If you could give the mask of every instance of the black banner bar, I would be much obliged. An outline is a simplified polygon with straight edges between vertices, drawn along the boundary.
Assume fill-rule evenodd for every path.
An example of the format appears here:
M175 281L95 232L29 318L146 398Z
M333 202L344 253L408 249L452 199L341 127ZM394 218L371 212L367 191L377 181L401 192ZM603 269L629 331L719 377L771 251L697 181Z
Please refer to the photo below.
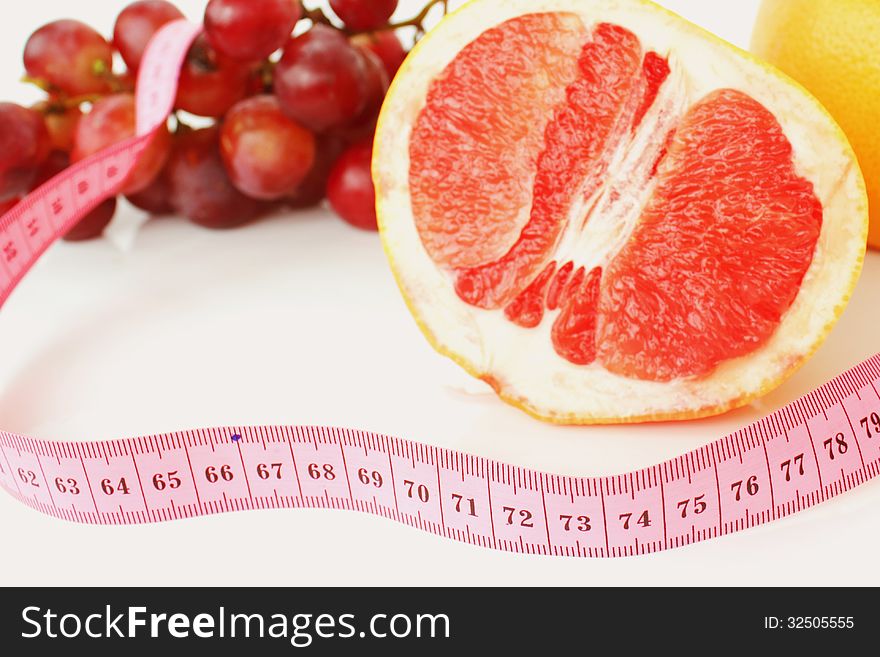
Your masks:
M518 655L550 649L582 654L614 647L625 655L636 649L706 654L738 648L789 651L803 648L841 650L864 645L877 626L873 591L829 589L474 589L340 588L268 589L198 588L176 589L4 589L0 606L0 645L5 655L60 654L63 649L85 650L90 655L119 655L130 646L161 649L164 655L239 652L252 649L261 656L302 652L319 655L375 653L391 655L449 654L450 649L509 651Z

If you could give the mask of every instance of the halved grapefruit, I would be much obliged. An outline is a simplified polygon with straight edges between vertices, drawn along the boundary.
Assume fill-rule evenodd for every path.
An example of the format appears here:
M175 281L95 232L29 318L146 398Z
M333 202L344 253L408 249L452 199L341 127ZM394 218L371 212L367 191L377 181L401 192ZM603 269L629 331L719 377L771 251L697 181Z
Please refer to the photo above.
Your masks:
M719 413L743 404L775 387L813 353L842 312L860 272L867 234L867 198L858 165L843 133L818 103L793 82L765 64L650 2L629 0L475 0L447 18L416 47L394 81L381 114L374 149L373 172L383 244L408 305L434 347L492 385L502 398L540 418L563 423L598 423L690 418Z

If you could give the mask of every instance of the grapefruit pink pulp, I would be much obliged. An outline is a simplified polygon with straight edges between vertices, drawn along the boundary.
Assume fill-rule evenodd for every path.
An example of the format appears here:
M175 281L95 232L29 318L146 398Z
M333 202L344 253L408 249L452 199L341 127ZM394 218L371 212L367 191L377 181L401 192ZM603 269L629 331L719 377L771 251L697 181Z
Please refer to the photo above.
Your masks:
M488 382L506 399L543 418L564 422L630 421L708 415L739 405L775 386L817 347L844 306L861 267L866 229L865 189L849 147L836 125L813 99L773 70L648 2L583 0L475 0L436 29L408 59L388 95L377 134L374 163L379 221L386 250L411 310L436 347Z

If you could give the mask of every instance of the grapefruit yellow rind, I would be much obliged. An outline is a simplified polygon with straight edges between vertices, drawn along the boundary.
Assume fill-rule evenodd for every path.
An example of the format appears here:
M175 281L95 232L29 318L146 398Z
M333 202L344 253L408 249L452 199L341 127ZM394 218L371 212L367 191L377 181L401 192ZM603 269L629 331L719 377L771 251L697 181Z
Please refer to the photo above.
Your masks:
M751 50L801 83L822 102L839 123L852 142L867 182L871 220L868 242L873 248L880 248L880 132L877 128L877 118L880 114L880 54L877 47L877 39L880 34L880 4L872 0L811 0L807 3L788 0L763 0L751 39Z
M434 348L492 386L503 400L542 420L563 424L597 424L688 419L715 415L747 404L783 383L817 350L842 313L858 280L864 257L868 226L868 209L865 185L847 138L823 107L798 84L753 56L647 0L474 0L448 16L415 47L393 82L379 117L372 163L382 244L401 292L415 320ZM554 354L548 335L550 321L529 332L505 320L502 314L476 310L457 298L447 275L429 258L415 228L408 188L410 132L424 104L429 84L465 46L488 29L516 16L543 11L566 12L578 16L588 27L600 22L611 22L634 32L646 48L668 56L673 69L679 71L692 101L719 87L733 87L749 94L774 113L793 146L796 172L813 183L824 210L823 226L812 262L796 299L769 342L751 353L725 362L707 376L659 382L632 379L609 373L599 365L575 366Z

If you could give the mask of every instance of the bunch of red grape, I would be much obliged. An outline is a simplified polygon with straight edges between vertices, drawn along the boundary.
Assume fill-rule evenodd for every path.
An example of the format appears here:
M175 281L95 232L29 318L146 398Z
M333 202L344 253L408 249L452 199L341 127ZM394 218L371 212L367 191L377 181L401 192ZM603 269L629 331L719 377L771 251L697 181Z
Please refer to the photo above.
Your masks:
M394 24L389 22L399 0L329 0L336 19L317 9L306 9L300 0L210 0L206 8L203 33L194 41L181 71L174 115L166 131L156 135L121 189L130 203L155 215L177 213L200 225L213 228L235 227L281 206L306 207L327 199L337 214L358 228L377 228L370 168L372 141L378 114L389 84L407 53L396 31L415 26L418 37L424 30L422 23L435 4L446 8L446 0L432 0L416 18ZM23 52L27 79L48 92L46 100L30 108L0 102L0 215L9 209L23 196L71 164L135 134L134 81L148 41L165 24L184 16L167 0L137 0L123 9L117 18L111 43L90 27L75 20L56 20L32 33ZM67 240L86 239L100 235L115 213L115 197L98 206L66 235ZM114 71L114 52L125 65L125 71Z

